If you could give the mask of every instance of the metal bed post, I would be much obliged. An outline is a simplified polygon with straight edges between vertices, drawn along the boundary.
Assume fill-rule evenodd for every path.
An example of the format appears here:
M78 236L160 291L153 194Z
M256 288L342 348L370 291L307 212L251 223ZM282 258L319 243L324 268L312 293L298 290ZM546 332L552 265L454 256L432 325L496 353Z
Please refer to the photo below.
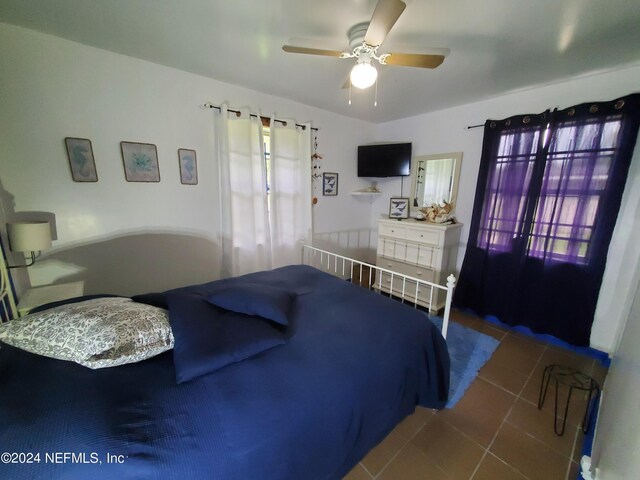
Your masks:
M0 323L3 321L8 321L17 318L18 314L12 288L2 250L0 248L0 254L2 257L0 260L0 303L2 306L4 315L0 315Z
M446 338L449 320L451 304L452 300L453 292L455 286L456 280L452 274L447 277L447 291L446 295L445 308L443 317L443 321L442 334Z

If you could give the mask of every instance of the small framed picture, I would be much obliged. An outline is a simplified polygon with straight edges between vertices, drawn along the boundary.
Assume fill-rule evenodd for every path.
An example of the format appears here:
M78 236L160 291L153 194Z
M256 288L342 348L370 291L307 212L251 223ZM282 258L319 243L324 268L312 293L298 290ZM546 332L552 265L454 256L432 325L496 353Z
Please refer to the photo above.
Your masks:
M323 175L323 196L338 196L338 173L325 172Z
M75 182L98 182L98 177L91 142L89 139L66 137L65 142L72 177Z
M389 214L389 218L400 219L407 219L409 216L409 198L405 197L391 197L390 200Z
M156 145L151 144L132 142L124 142L120 142L126 180L129 182L160 182L160 177Z
M178 149L180 175L181 183L187 185L198 185L197 164L196 151L189 149Z

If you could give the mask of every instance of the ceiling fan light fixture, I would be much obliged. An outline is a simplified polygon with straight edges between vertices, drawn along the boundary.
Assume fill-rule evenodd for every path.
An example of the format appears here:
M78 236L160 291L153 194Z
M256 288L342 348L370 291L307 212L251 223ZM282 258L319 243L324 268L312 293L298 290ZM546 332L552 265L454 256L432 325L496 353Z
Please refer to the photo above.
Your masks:
M361 89L365 89L373 85L377 78L378 73L376 69L372 64L370 60L364 61L359 60L351 71L350 78L352 85Z
M352 88L366 89L376 84L376 90L378 86L377 77L378 73L375 64L376 60L380 65L423 68L432 69L438 67L449 53L449 49L438 49L440 53L378 53L378 50L406 8L405 0L375 0L376 5L370 21L359 23L351 27L346 34L349 39L349 50L345 51L325 49L292 44L283 45L282 49L288 53L316 55L346 59L356 59L355 65L352 64L349 80L343 84L342 88L349 88L350 97Z

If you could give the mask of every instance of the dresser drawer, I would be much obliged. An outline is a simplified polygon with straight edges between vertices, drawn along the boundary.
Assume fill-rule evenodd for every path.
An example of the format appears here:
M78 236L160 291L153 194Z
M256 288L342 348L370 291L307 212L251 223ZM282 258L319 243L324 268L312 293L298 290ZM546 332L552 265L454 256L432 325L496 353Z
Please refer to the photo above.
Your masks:
M399 271L397 266L402 262L398 262L394 260L380 256L377 257L376 265L379 267L386 269L395 271Z
M441 244L440 240L441 236L440 232L436 231L432 231L424 229L416 229L406 228L406 239L412 241L429 244L432 245L437 246Z
M381 272L375 284L380 289L400 297L404 295L405 299L410 302L416 298L416 292L420 304L428 303L431 298L433 288L425 284L417 284L417 282L410 280L405 280L403 276L389 274L391 273ZM434 270L423 269L398 262L387 261L387 259L378 259L382 261L378 266L389 269L389 265L393 266L393 270L400 274L404 274L426 281L433 282L435 275Z
M396 270L403 274L422 280L430 282L434 282L435 276L435 271L431 269L426 268L422 268L418 266L414 265L406 264L399 262L394 270Z
M395 240L390 239L386 238L378 238L378 244L377 255L389 258L394 258L396 250L396 244Z
M419 248L417 261L416 263L421 266L431 268L436 268L435 261L436 254L435 248L424 245L420 245Z
M419 263L419 245L414 243L406 243L406 249L404 261L407 263L415 265Z
M423 281L434 282L435 276L435 272L434 270L404 263L379 256L377 259L377 266L389 270L413 277ZM389 278L391 274L382 272L382 278Z
M385 259L396 260L404 263L426 267L432 269L436 267L435 264L437 248L431 246L413 243L409 243L403 240L395 240L388 238L379 238L378 241L377 255Z
M398 226L380 223L379 228L379 235L397 238L402 239L406 239L407 232L407 228L399 225Z

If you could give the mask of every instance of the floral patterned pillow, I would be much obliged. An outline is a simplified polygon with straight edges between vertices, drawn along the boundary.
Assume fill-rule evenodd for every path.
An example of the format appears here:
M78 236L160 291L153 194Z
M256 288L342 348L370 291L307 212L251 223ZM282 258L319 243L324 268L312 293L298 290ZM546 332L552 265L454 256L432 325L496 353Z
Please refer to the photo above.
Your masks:
M57 359L72 361L84 366L94 369L116 366L145 360L173 348L174 340L166 310L135 302L128 298L109 297L89 300L57 307L41 312L28 315L0 325L0 341L29 352Z

